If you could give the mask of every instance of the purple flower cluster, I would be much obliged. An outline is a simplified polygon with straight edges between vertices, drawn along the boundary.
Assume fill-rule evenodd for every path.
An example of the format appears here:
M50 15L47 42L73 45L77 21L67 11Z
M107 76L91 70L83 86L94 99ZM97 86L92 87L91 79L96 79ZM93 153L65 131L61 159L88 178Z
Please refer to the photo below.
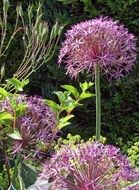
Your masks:
M111 81L112 78L119 78L124 75L128 74L130 70L132 70L134 63L136 59L136 46L135 44L136 40L134 36L128 32L128 30L124 28L124 26L113 20L109 18L105 18L101 17L102 18L93 19L88 21L82 22L76 25L72 26L72 28L66 32L66 39L63 43L60 52L59 59L59 63L63 61L65 62L66 66L67 73L72 77L76 78L79 74L81 72L85 70L88 72L94 73L94 68L97 63Z
M108 145L104 145L96 142L94 143L88 142L86 143L80 144L75 147L65 146L52 156L51 160L47 161L44 166L44 169L42 173L41 178L47 179L47 180L51 179L53 182L52 189L58 190L59 189L66 188L72 190L121 190L123 183L139 180L139 173L130 167L130 165L126 157L122 155L116 147Z
M47 146L47 149L56 136L57 132L56 123L56 118L54 114L46 104L44 103L42 98L38 97L29 97L21 95L23 96L17 96L15 105L17 105L25 103L26 107L26 108L22 115L16 117L15 121L12 123L12 127L16 129L19 133L21 137L21 139L14 139L13 152L16 153L22 152L29 153L33 152L35 154L43 148ZM14 116L15 111L11 104L10 100L6 100L1 103L1 107L3 111L5 111L4 110L9 112Z

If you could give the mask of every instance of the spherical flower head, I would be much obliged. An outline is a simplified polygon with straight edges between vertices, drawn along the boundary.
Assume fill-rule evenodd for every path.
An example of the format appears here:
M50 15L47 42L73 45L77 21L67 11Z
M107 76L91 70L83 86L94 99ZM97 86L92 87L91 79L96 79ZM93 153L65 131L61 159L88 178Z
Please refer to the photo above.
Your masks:
M16 97L16 105L22 104L26 105L26 109L24 111L21 115L17 116L15 121L11 123L12 127L19 132L21 138L17 139L13 139L13 153L15 154L20 153L18 152L23 153L27 155L33 153L33 155L40 154L41 150L43 152L46 148L50 149L49 148L52 142L56 137L58 131L56 126L57 124L56 116L44 102L42 98L34 96L35 97L28 97L24 95L20 95ZM7 99L2 102L0 107L1 107L3 111L7 111L11 113L11 115L15 116L15 111L11 104L11 100Z
M136 40L133 34L130 34L126 28L122 25L118 23L118 22L106 17L107 18L99 17L101 18L93 19L88 21L82 22L78 24L73 26L70 30L68 30L66 34L66 38L62 45L60 52L59 59L59 64L63 60L66 65L67 74L69 74L72 78L76 78L79 74L85 70L90 73L94 75L94 69L96 64L99 64L100 67L110 80L114 78L116 79L120 77L129 73L132 69L134 65L136 58Z
M59 189L66 188L72 190L121 190L124 182L128 182L133 181L139 179L139 173L131 168L129 163L126 157L122 155L116 147L108 145L104 145L96 142L94 143L88 142L81 144L77 145L77 147L65 146L59 151L54 155L53 155L51 159L45 163L43 172L41 176L43 178L49 180L49 179L53 180L52 189L58 190ZM128 173L127 171L128 168Z

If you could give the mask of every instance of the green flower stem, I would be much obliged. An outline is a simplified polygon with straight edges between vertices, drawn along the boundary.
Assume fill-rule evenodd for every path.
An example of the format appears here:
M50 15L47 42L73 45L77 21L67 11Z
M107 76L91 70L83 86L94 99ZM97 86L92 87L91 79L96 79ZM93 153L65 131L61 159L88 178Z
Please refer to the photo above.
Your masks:
M95 86L96 102L96 140L98 141L100 140L101 124L101 101L100 86L100 69L99 64L96 64L95 67Z

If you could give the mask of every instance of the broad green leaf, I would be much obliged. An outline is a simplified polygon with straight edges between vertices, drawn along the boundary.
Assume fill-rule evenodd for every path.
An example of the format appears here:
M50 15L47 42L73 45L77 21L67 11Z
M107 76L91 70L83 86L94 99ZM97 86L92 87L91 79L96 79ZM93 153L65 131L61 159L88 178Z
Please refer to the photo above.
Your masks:
M3 121L8 120L9 120L13 119L12 115L10 113L6 112L1 112L0 115L0 123L3 123Z
M25 185L25 188L27 188L32 185L34 184L37 179L38 175L38 171L32 166L28 164L22 163L22 165L20 167L20 171L19 172L21 173L19 173Z
M80 87L82 90L83 91L87 90L88 86L88 83L86 82L82 83L80 83Z
M22 190L26 190L25 185L21 176L20 177L20 172L18 172L18 180L20 185L20 189ZM18 167L19 169L20 171L20 165L21 167L20 163Z
M76 99L79 97L79 93L77 89L74 87L70 85L62 85L61 87L65 89L71 93Z
M0 96L1 94L4 98L5 97L9 96L10 92L9 94L5 89L0 87Z
M24 114L24 113L28 106L26 105L28 104L23 103L19 103L19 104L15 106L15 109L17 117L18 117Z
M51 110L57 113L60 109L60 106L55 102L51 100L44 100L45 103L49 106L51 107L49 108L53 109Z
M67 116L60 119L59 121L63 123L67 122L68 120L74 117L74 115L72 114L68 115Z
M63 100L63 104L61 106L61 110L65 110L66 112L70 112L73 108L74 110L74 105L76 101L69 96L67 98L66 97L64 102Z
M75 102L75 100L70 96L69 96L64 103L65 106L72 106Z
M95 96L95 94L91 93L87 91L88 92L82 92L80 96L79 95L79 100L85 99L88 98Z
M19 81L19 80L15 78L10 78L12 79L8 79L6 80L8 84L12 85L15 89L17 91L23 91L23 87L29 83L29 80L28 79L26 80Z
M10 78L12 79L8 79L6 80L8 84L12 85L15 89L15 90L19 91L23 91L22 85L20 81L19 80L15 78Z
M61 104L64 104L67 98L67 94L64 93L60 91L55 92L53 93L56 94Z
M57 125L58 129L61 129L66 126L72 123L69 122L70 119L74 117L75 116L71 114L67 116L60 119L59 122L58 127Z
M79 106L80 106L84 105L79 103L75 101L73 103L68 105L68 106L64 108L67 113L71 112L73 109Z
M18 140L22 140L22 138L18 130L14 130L14 132L10 134L7 135L13 139Z
M85 91L94 85L95 84L91 82L87 83L86 80L84 83L80 83L80 88L83 90L81 91Z
M3 125L8 126L11 122L13 119L12 115L10 113L6 112L1 112L0 115L0 125Z
M68 122L62 123L63 122L59 123L57 127L59 128L57 129L61 129L66 126L72 123Z

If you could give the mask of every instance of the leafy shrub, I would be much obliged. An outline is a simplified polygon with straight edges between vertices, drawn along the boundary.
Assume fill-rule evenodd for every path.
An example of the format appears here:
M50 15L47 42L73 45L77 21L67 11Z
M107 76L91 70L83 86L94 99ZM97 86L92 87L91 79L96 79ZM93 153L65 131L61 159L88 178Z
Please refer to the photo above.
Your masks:
M4 165L2 168L2 171L0 171L0 188L5 189L7 188L8 180L8 178L6 168Z
M137 141L127 150L128 156L130 160L133 165L139 167L139 138L138 141Z
M85 142L86 141L82 139L80 135L73 135L69 133L66 138L64 138L60 137L54 144L54 149L57 150L58 150L64 145L76 146L77 144ZM92 136L94 137L89 138L88 142L95 142L96 138L96 136ZM100 141L103 145L106 141L106 138L101 136L100 139Z

